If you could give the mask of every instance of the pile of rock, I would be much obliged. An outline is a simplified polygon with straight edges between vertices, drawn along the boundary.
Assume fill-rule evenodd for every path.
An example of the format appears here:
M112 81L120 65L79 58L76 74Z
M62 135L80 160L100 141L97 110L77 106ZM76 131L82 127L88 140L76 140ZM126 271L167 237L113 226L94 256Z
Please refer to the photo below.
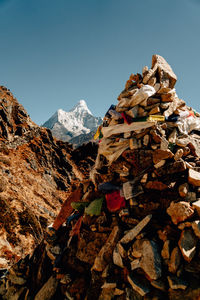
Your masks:
M174 88L176 77L171 68L162 57L154 54L151 69L144 68L142 74L131 75L118 99L119 103L110 107L97 134L100 139L99 148L95 166L91 174L91 181L85 181L68 197L54 223L48 229L48 233L43 244L38 247L31 258L27 258L26 265L27 270L23 274L24 282L16 282L17 267L11 269L1 282L0 293L7 300L6 286L15 289L12 296L21 291L21 299L69 299L169 299L197 299L200 295L199 281L200 277L200 245L198 240L200 236L200 162L199 144L200 116L186 105L184 101L179 99Z

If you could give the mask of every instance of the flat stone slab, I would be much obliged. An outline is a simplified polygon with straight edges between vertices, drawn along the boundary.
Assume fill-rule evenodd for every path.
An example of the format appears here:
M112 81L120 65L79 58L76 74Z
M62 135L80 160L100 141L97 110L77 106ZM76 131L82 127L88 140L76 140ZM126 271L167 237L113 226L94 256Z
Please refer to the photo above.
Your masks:
M129 231L128 232L120 241L120 243L125 244L126 244L133 240L143 229L150 221L152 217L152 215L147 215L144 219L137 224L134 228Z
M162 273L161 257L158 246L154 241L146 240L143 242L142 249L142 256L140 262L140 266L146 274L151 280L156 280L161 277Z

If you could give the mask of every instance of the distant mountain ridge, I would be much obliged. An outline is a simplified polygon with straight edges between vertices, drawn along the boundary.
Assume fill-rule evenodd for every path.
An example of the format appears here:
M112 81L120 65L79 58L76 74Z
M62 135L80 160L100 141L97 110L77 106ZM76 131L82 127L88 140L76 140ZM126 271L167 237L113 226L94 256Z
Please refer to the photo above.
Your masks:
M95 132L98 127L102 122L102 118L93 116L91 112L88 108L85 100L81 100L68 112L61 109L58 109L55 114L46 121L42 126L48 128L52 131L53 136L60 140L70 142L79 145L90 140L91 140L91 133Z

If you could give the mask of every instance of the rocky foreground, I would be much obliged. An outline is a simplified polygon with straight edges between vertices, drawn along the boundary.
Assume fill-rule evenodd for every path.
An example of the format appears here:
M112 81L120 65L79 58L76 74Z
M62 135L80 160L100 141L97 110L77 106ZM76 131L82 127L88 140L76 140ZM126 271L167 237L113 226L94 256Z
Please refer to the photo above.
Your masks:
M81 172L82 180L76 181L60 211L44 235L44 239L38 245L32 255L25 256L10 268L2 271L0 290L3 299L88 299L108 300L113 299L173 299L200 299L200 242L200 155L199 151L200 139L200 115L178 98L174 87L177 79L171 68L161 56L153 55L151 68L144 67L142 74L131 75L118 99L118 104L110 107L95 136L99 141L98 154L89 178ZM55 143L61 147L60 141ZM59 178L64 180L65 174ZM74 158L72 152L70 159Z

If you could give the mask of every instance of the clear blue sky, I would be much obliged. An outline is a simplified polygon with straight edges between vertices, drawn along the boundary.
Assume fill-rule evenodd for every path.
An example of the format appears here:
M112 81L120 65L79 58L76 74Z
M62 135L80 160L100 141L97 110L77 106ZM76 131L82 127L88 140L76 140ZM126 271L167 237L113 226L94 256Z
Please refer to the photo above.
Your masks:
M188 104L199 111L200 81L200 0L94 0L0 0L0 84L8 87L14 94L30 115L33 121L40 125L44 122L59 108L69 110L81 99L85 99L91 112L97 116L103 116L110 104L117 103L117 97L131 73L141 73L144 65L151 66L151 60L152 54L160 54L169 62L178 77L176 88L179 97L184 99Z

